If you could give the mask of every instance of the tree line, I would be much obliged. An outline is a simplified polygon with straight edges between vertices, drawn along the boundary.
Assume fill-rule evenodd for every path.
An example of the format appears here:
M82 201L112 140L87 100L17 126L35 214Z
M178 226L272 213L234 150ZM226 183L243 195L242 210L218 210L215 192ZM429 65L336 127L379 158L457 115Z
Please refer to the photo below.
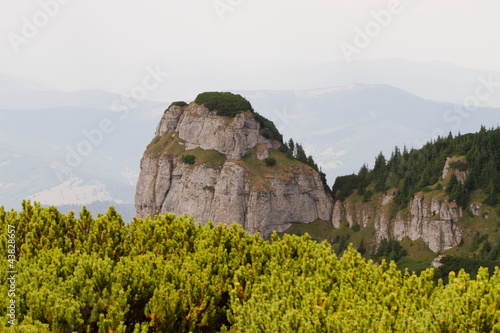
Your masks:
M500 128L487 129L483 126L478 133L453 136L451 132L447 137L439 137L435 140L429 142L419 149L408 150L405 146L402 151L396 146L388 161L381 152L375 159L374 166L370 171L366 164L362 166L358 173L337 178L332 188L332 192L336 200L343 200L356 191L359 195L363 195L367 201L373 193L380 193L392 188L396 189L394 203L401 208L406 207L415 193L421 191L427 191L440 180L445 163L448 157L459 156L465 157L465 161L457 161L450 167L463 171L467 171L468 175L462 184L453 173L446 192L451 200L456 200L459 205L466 207L469 203L471 191L482 189L486 195L485 203L494 206L499 203L500 185ZM366 195L366 190L371 184L373 189Z
M327 183L326 174L318 166L311 155L307 156L307 155L301 143L295 143L291 137L288 142L281 145L282 146L278 149L289 158L293 158L309 166L319 173L323 186L325 190L328 195L332 195L331 189Z

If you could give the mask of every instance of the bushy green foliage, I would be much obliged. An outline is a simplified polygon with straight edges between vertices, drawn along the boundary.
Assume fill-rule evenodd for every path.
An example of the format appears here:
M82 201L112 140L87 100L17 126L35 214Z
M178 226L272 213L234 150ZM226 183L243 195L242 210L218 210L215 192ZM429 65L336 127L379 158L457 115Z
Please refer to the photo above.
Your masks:
M436 270L435 275L435 280L443 279L444 283L448 283L448 276L450 272L457 272L461 270L467 271L472 276L476 276L483 267L487 268L489 272L495 272L496 267L500 266L500 260L492 260L484 258L469 258L450 256L445 256L439 261L442 265Z
M288 152L289 152L288 146L285 144L281 144L281 145L278 150L283 153L286 154Z
M373 255L374 260L381 260L381 259L397 261L406 256L407 252L401 245L397 240L393 239L388 240L384 238L380 243L376 251Z
M207 108L212 111L216 111L217 115L221 116L234 117L238 114L244 111L249 110L253 112L253 109L251 105L245 98L238 94L233 94L229 92L205 92L200 94L196 97L195 102L199 105L203 105Z
M468 170L469 174L463 185L452 177L451 184L447 189L450 200L456 200L458 204L464 207L468 205L471 191L482 189L487 195L485 203L494 206L499 203L500 181L500 128L488 130L483 127L478 133L454 136L441 137L424 145L421 149L413 149L409 151L405 147L402 152L396 147L389 160L386 160L381 152L376 158L373 170L368 170L365 165L357 175L350 175L337 178L331 192L337 200L343 200L357 189L362 193L369 184L374 183L374 192L383 192L390 188L397 187L397 192L394 198L394 203L402 209L406 207L414 194L419 191L429 191L428 186L434 185L440 180L447 157L456 156L465 156L465 160L458 160L451 163L450 167L463 171Z
M194 164L196 160L196 157L193 155L191 155L187 154L189 155L184 155L181 157L181 161L184 163L189 164Z
M344 200L353 193L355 189L363 189L366 187L361 184L365 181L365 178L355 174L345 176L337 177L335 182L332 188L332 192L334 195L334 199L342 201Z
M274 123L256 112L253 113L254 118L258 121L261 127L260 130L260 134L264 137L271 140L275 140L280 142L284 141L282 136L276 127Z
M272 166L276 165L276 159L271 157L269 157L264 160L267 166Z
M366 202L370 201L371 198L373 194L374 193L370 190L366 190L363 195L363 201Z
M450 180L446 189L446 193L448 194L450 200L455 200L460 206L465 207L469 201L470 195L469 191L467 191L465 186L461 183L458 180L454 172L451 176Z
M173 102L172 102L170 106L167 109L167 111L170 107L175 106L183 107L188 105L189 104L183 101L175 101Z
M367 250L364 244L364 240L362 239L358 248L357 247L357 252L361 254L362 255L364 255L365 254Z
M480 236L479 232L476 232L472 239L472 244L470 250L470 252L474 252L479 248L480 244L489 239L487 234L481 235Z
M470 169L470 167L467 162L466 162L462 160L456 160L458 161L451 162L449 165L451 169L456 169L460 171L466 171Z
M279 132L274 123L263 116L255 112L254 111L250 103L245 98L238 94L233 94L229 92L206 92L198 95L195 101L198 105L203 105L213 112L215 110L217 115L221 116L234 117L238 114L249 109L253 114L254 118L260 123L260 134L268 139L275 140L282 142L282 136Z
M490 278L486 269L479 269L477 279L472 281L466 273L450 274L448 285L433 282L433 269L424 270L419 276L400 273L394 263L371 264L350 246L339 259L327 243L317 244L306 237L286 236L282 239L273 233L270 242L263 241L259 235L249 235L239 226L212 225L201 226L186 216L178 217L168 213L154 218L135 219L127 226L111 207L107 214L92 218L85 208L77 218L73 212L63 216L54 208L44 208L24 202L22 212L6 212L0 207L0 257L7 258L7 225L13 225L16 230L16 275L17 327L9 327L6 318L7 291L6 260L1 261L0 284L0 331L5 332L354 332L491 332L500 330L500 271L497 267Z

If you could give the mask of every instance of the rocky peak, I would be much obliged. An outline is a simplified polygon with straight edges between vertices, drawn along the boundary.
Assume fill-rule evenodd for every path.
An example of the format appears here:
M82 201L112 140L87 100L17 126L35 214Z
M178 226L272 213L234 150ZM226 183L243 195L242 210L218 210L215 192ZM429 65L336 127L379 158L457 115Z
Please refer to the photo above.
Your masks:
M172 105L166 110L157 128L155 136L141 160L141 168L136 193L136 208L138 216L162 214L166 212L193 215L196 221L230 224L235 221L251 233L260 232L265 237L273 231L283 231L295 223L308 223L318 219L330 221L333 208L332 198L325 192L320 174L309 166L287 155L278 149L282 145L281 136L271 122L249 109L223 115L215 109L196 102L188 104ZM269 157L273 159L273 163L268 165L264 160ZM192 155L190 161L184 160L186 155ZM272 136L281 138L276 141Z
M223 154L232 159L239 160L249 149L255 147L258 143L263 144L270 148L278 149L282 142L267 139L260 134L261 126L259 122L250 110L239 113L234 118L217 115L216 111L211 111L206 107L193 102L186 106L180 106L172 105L164 114L157 128L155 137L160 137L166 133L176 131L181 140L185 141L186 149L191 149L199 147L205 150L213 149Z

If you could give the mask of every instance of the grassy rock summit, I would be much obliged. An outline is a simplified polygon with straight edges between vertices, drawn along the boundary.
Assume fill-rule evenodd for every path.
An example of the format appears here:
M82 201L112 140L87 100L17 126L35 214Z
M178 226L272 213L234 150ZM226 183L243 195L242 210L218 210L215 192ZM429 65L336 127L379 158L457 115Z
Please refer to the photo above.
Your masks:
M235 221L250 233L261 232L265 237L273 231L283 231L295 223L308 223L318 219L330 221L334 202L325 190L320 174L308 165L286 154L281 135L270 121L254 112L249 102L238 94L210 92L200 94L190 105L176 101L165 112L157 128L155 136L147 148L141 161L141 170L138 182L135 202L138 216L163 214L167 212L193 215L196 221L230 224Z

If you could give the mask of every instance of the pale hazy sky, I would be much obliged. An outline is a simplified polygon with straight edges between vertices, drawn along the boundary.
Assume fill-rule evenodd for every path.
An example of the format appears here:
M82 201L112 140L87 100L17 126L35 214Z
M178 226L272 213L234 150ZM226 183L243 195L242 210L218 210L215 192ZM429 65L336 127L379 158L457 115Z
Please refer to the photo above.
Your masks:
M339 45L345 43L355 46L355 32L357 28L364 30L371 26L370 45L358 49L360 54L353 54L352 59L402 58L420 62L438 60L473 68L500 71L500 0L425 0L399 1L313 0L103 0L1 0L0 5L0 73L14 75L72 89L99 88L122 93L143 74L145 66L159 65L170 68L181 68L189 66L221 66L224 62L227 70L233 70L311 65L336 61L346 61ZM377 30L372 12L385 10L392 5L397 7L397 14L391 14L389 23Z

